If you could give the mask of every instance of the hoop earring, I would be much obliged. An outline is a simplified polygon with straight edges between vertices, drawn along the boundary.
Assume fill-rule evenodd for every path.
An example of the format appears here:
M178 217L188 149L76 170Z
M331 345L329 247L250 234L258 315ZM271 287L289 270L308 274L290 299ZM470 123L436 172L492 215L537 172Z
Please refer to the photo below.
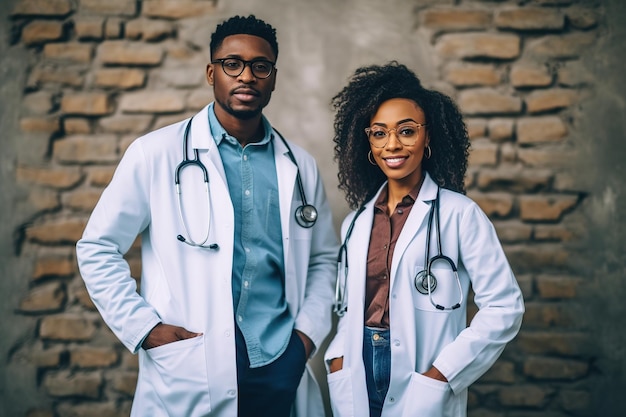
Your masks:
M427 145L424 152L424 156L426 159L430 159L432 155L432 151L429 145ZM429 152L426 152L427 151Z
M371 150L370 150L367 155L367 158L370 164L376 166L377 166L376 162L373 160L373 156Z

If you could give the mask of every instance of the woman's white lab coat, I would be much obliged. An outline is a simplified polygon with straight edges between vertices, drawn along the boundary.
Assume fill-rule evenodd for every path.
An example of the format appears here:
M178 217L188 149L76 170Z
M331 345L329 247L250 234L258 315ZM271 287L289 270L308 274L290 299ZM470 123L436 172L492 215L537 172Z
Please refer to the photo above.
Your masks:
M189 139L189 157L193 158L193 149L197 149L209 175L210 211L201 171L196 167L186 167L181 173L183 212L193 241L203 241L210 213L210 234L207 243L218 243L219 250L192 247L176 239L179 234L188 237L180 220L174 181L175 169L182 159L182 146L185 121L157 130L134 141L128 149L93 212L77 248L80 270L90 295L109 327L130 351L139 353L139 375L131 416L218 416L231 417L237 415L237 385L231 274L234 238L234 213L219 152L209 130L206 107L193 118ZM297 168L290 158L282 141L275 136L274 147L278 182L285 271L285 290L289 311L295 319L295 327L305 333L319 347L332 327L330 316L336 267L337 241L332 225L332 218L318 170L312 157L296 145L290 145L298 163L307 201L316 206L319 213L316 225L308 229L299 226L294 219L294 211L302 203L296 183ZM307 365L296 399L297 416L324 416L320 389ZM144 351L140 346L145 336L159 322L180 326L203 335ZM142 242L142 272L140 294L123 257L140 233Z
M427 174L423 185L396 244L391 267L389 304L390 312L391 374L389 390L382 411L382 416L466 416L467 388L492 365L519 329L524 309L522 295L490 221L475 203L461 194L442 189L440 193L441 234L443 253L456 263L463 291L463 303L461 308L451 311L436 310L427 296L416 291L413 279L424 267L429 208L436 196L437 186ZM339 321L337 334L325 352L325 361L343 356L343 369L327 375L334 417L369 416L365 371L362 358L366 263L373 218L374 197L357 219L348 245L347 312ZM459 291L453 274L444 262L436 262L433 271L439 283L433 295L435 303L448 307L459 301ZM475 293L475 302L479 309L468 328L466 324L467 296L470 284ZM447 383L422 376L433 365L449 379ZM430 256L437 255L436 226L432 224ZM344 220L342 228L343 239L353 217L354 212Z

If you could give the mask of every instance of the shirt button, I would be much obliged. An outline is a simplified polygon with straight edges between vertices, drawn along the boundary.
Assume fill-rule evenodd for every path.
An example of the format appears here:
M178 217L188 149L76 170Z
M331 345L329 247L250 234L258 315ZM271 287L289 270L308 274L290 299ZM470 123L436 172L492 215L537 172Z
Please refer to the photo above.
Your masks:
M397 212L399 214L403 214L403 209L398 209Z
M240 323L243 319L244 318L240 315L238 315L238 321L240 321Z
M250 253L250 248L246 247L245 250L246 253Z
M248 160L248 156L247 155L243 155L243 160L246 161Z
M245 190L244 194L247 196L250 195L250 190Z
M244 287L247 288L248 288L249 284L249 282L248 281L244 281Z

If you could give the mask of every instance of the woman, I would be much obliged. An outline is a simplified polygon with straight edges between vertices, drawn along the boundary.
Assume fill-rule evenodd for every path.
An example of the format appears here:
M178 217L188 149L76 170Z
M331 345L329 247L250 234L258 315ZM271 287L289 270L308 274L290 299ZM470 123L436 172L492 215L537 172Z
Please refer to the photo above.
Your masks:
M388 65L364 67L357 70L345 88L333 98L335 117L335 156L339 166L339 183L352 209L358 209L345 219L342 228L342 249L338 293L345 296L336 306L341 317L336 335L325 353L331 402L335 416L466 416L467 388L492 366L507 344L518 332L524 310L521 293L490 221L475 203L464 195L464 179L467 163L469 140L461 115L449 97L424 88L415 74L403 65L391 61ZM468 327L465 320L469 288L476 294L474 300L479 310Z

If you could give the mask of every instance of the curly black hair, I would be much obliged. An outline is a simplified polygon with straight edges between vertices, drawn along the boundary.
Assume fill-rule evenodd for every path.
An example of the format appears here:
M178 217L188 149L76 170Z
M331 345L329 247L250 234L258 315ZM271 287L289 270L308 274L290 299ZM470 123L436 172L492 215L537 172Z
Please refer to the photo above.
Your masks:
M334 123L334 158L338 163L339 189L344 191L349 206L354 210L371 199L386 179L385 175L378 167L369 163L368 158L370 146L364 131L382 103L390 99L401 98L413 100L421 107L425 114L432 156L423 160L422 166L439 186L459 192L465 193L464 183L470 144L468 133L460 112L451 98L442 93L424 88L416 74L404 65L393 60L384 66L375 65L358 68L350 79L348 84L332 99L332 105L336 112Z
M252 15L245 17L236 15L216 26L215 32L211 35L210 48L211 59L213 58L213 54L217 48L219 48L223 41L227 36L240 34L253 35L265 39L270 45L276 58L278 57L278 45L276 35L276 30L270 25Z

